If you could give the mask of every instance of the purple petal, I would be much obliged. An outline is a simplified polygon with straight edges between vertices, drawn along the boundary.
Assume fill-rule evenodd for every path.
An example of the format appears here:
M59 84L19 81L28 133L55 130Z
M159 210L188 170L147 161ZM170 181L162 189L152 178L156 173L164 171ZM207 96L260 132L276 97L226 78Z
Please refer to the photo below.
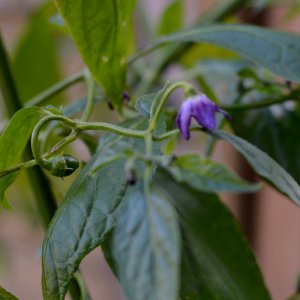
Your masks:
M231 121L232 119L231 115L230 115L224 110L218 107L217 108L217 112L218 112L224 115L227 120Z
M186 101L182 104L176 119L177 126L180 131L186 140L188 140L190 137L190 133L189 129L191 121L193 110L193 103L190 101Z
M204 95L200 95L202 96L198 96L196 101L194 101L194 111L193 116L202 127L208 130L214 130L216 127L216 122L215 113L218 109L217 105Z

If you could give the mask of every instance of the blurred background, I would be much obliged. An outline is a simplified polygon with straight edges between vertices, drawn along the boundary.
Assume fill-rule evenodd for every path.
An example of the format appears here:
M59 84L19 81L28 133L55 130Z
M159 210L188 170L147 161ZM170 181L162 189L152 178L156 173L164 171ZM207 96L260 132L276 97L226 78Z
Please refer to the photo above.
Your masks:
M54 12L50 21L55 30L50 30L45 22L44 11L41 7L42 0L0 0L0 29L11 60L23 102L62 78L79 70L84 66L71 41L60 33L59 20ZM300 273L300 209L275 191L264 185L263 189L255 195L240 196L224 195L224 201L238 218L246 233L254 251L268 287L274 300L284 300L295 291L297 278ZM40 253L44 230L38 217L37 208L26 177L23 171L17 182L9 191L9 198L13 205L13 210L0 210L0 285L13 293L22 300L37 300L42 299L40 280L41 276ZM295 5L291 11L291 2L282 0L271 7L264 7L267 1L255 1L255 8L242 10L237 17L241 20L282 30L300 33L300 17L297 16L299 8ZM81 268L93 299L116 300L124 299L120 288L103 259L100 249L96 249L83 262ZM233 168L247 180L256 180L251 170L238 154L229 146L220 142L214 155L216 160L223 162ZM141 11L145 14L152 27L157 23L164 8L171 1L163 0L139 0L139 9L135 16L135 23L139 24L142 18ZM191 23L213 6L224 1L184 0L186 25ZM85 92L84 86L80 84L61 95L56 101L69 101L82 97ZM88 150L79 142L75 146L82 160L87 160L89 156ZM4 126L7 115L4 104L0 101L0 130ZM188 146L190 151L199 151L192 141L181 145L178 151L184 151ZM67 186L75 177L64 182L56 194L57 198L61 198ZM137 26L138 42L142 45L146 39ZM103 119L108 114L103 110L95 117Z

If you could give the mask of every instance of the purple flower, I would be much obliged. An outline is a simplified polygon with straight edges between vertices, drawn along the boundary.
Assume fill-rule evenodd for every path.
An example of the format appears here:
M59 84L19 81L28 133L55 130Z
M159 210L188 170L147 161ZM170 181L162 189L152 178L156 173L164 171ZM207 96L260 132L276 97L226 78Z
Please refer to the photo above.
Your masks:
M229 114L220 108L206 96L205 94L194 96L189 98L184 101L180 108L179 112L176 119L177 126L184 137L187 141L190 137L190 131L189 129L191 122L192 117L196 119L196 120L204 129L212 131L216 128L216 122L215 113L218 112L222 113L228 120L232 120Z

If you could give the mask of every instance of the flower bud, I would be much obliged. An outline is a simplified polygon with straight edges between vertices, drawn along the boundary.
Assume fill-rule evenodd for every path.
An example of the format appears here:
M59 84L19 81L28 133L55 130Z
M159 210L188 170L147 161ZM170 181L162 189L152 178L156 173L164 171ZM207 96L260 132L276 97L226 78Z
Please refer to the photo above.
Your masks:
M61 177L65 177L71 175L79 166L79 162L77 159L70 155L57 155L49 159L50 165L51 165L49 169L50 173L54 176Z
M136 173L134 169L132 169L128 171L126 175L126 180L127 184L132 186L136 184L137 180L137 178Z

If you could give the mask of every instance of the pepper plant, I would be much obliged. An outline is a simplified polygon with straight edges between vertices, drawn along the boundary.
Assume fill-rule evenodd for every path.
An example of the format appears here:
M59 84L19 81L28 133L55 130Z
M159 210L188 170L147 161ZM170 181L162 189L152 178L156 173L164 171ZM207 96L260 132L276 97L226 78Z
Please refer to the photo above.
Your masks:
M0 201L4 207L10 205L6 195L7 188L13 184L20 171L26 169L29 173L46 229L42 250L42 287L44 300L64 300L69 289L72 299L90 299L78 269L81 262L94 248L101 247L107 261L123 288L128 300L220 299L266 300L270 297L254 257L236 220L220 200L218 192L253 193L260 189L261 184L247 182L223 165L213 160L212 153L218 140L225 140L243 155L258 176L292 201L300 206L300 192L299 134L297 127L299 123L300 75L300 36L241 23L236 20L230 24L225 21L245 6L260 9L263 2L230 0L217 5L194 24L182 29L182 1L176 0L170 2L163 14L157 30L147 28L140 4L133 0L98 1L56 0L57 14L53 15L53 3L47 3L51 8L37 14L34 21L43 20L45 28L55 27L72 37L86 65L85 69L27 99L21 99L25 93L21 86L26 86L26 74L20 84L20 72L14 75L3 42L0 43L0 84L9 119L0 137ZM52 103L51 99L68 87L82 81L86 83L86 97L70 104ZM58 207L49 181L54 176L63 178L74 173L73 181ZM74 155L67 154L66 147L79 138L90 148L91 158L84 166ZM90 121L91 114L108 104L119 117L119 122ZM176 145L190 139L197 142L200 135L202 153L176 155ZM132 15L136 6L136 25L149 41L142 48L134 47ZM181 69L175 80L167 77L166 69L175 64L180 65ZM17 299L3 289L0 289L1 299ZM175 89L180 91L180 106L173 101ZM93 131L101 131L101 139L93 135Z

